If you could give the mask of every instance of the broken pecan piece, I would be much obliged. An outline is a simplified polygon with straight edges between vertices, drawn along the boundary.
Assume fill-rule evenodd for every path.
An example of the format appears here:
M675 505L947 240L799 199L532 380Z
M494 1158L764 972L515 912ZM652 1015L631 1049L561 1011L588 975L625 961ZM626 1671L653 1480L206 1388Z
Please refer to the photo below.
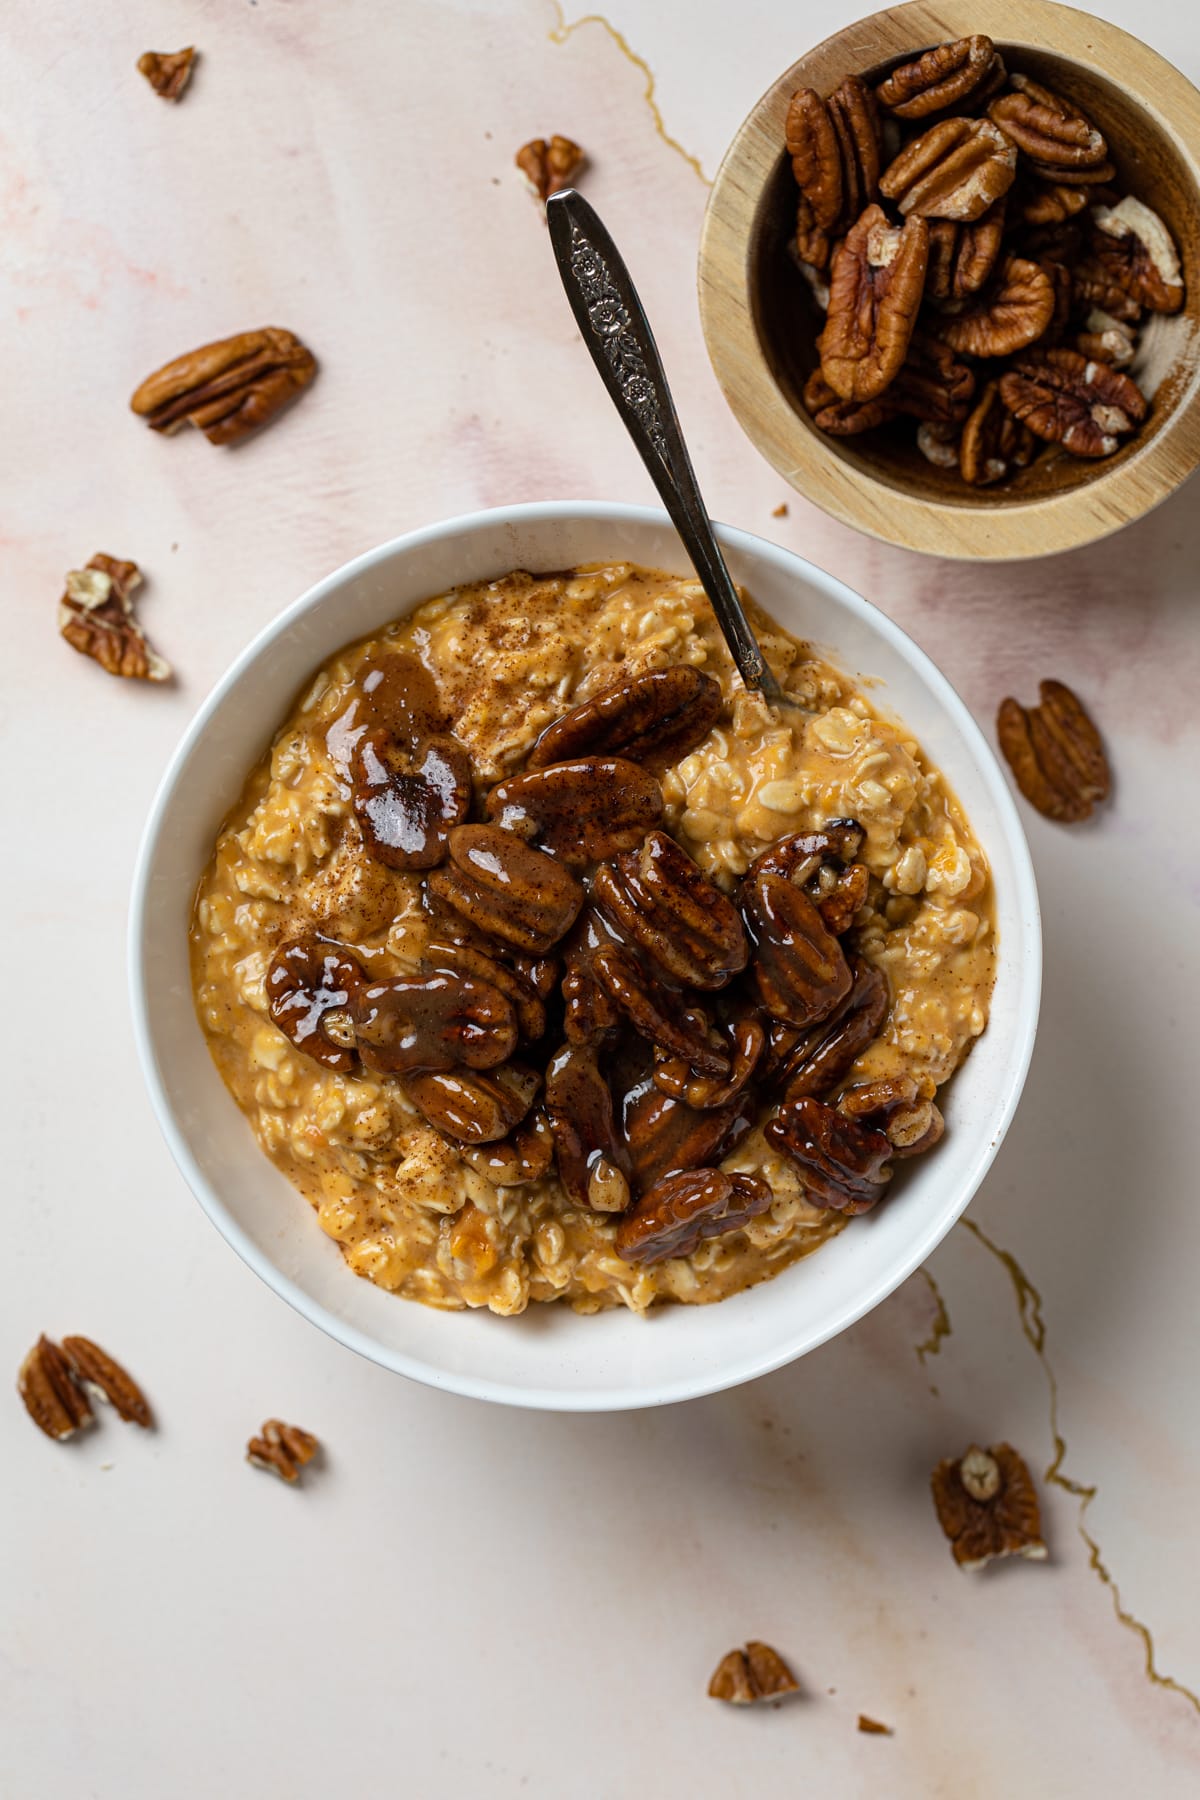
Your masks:
M1001 400L999 381L989 381L975 408L964 425L958 453L959 467L964 479L972 485L987 485L1005 479L1012 470L1027 467L1036 449L1036 440L1026 426L1010 413Z
M623 1127L637 1185L643 1192L667 1175L716 1163L727 1154L750 1127L757 1103L753 1090L748 1086L723 1105L697 1109L659 1089L650 1075L626 1091L623 1104Z
M830 1014L852 987L852 975L837 938L829 932L816 906L798 886L783 876L766 871L747 878L742 891L743 912L755 945L753 973L762 1002L771 1015L804 1029Z
M233 444L265 425L310 384L317 370L314 356L291 331L268 327L227 338L176 358L145 380L131 397L130 408L156 430L171 433L186 422L202 430L212 444Z
M634 763L620 757L588 757L535 768L510 777L491 790L485 803L486 816L521 837L537 837L548 851L568 866L579 867L636 847L663 816L663 795L657 779Z
M1043 336L1055 315L1056 287L1048 269L1010 254L1006 257L994 283L960 311L939 318L934 327L940 339L959 352L980 357L1003 357L1027 346Z
M276 1419L268 1419L262 1426L261 1435L252 1437L247 1444L246 1460L256 1467L275 1473L289 1485L298 1482L300 1470L311 1462L321 1448L318 1439L303 1429Z
M1061 822L1079 822L1089 817L1096 806L1107 798L1111 788L1111 775L1098 730L1074 693L1063 683L1051 679L1040 682L1040 705L1025 710L1012 696L1002 700L997 717L997 735L1003 753L1025 798L1048 818Z
M1008 410L1042 440L1059 443L1072 455L1091 459L1111 455L1119 446L1121 437L1130 434L1146 415L1146 402L1131 378L1104 363L1090 362L1079 352L1063 348L1053 348L1019 357L1011 370L1000 378L1000 397Z
M43 1334L21 1364L18 1376L18 1391L29 1415L44 1434L59 1441L65 1440L94 1423L94 1415L86 1394L76 1380L68 1361L60 1347Z
M1013 90L990 102L988 115L1029 159L1032 172L1056 182L1068 181L1072 171L1095 170L1106 166L1107 146L1104 137L1077 107L1024 74L1014 73L1009 78Z
M82 570L69 571L59 609L59 632L73 649L96 660L107 673L128 678L164 681L171 677L171 666L151 648L134 616L131 595L143 581L137 564L97 553Z
M557 860L494 824L456 826L449 834L449 863L426 876L427 891L486 935L495 937L521 951L543 955L570 929L583 903L584 891L577 879Z
M779 1653L763 1642L751 1640L741 1649L731 1650L716 1667L708 1686L709 1696L728 1703L741 1705L774 1700L797 1691L799 1685Z
M500 1187L516 1186L542 1179L548 1173L554 1157L554 1140L549 1120L540 1109L533 1112L505 1139L478 1146L460 1145L460 1153L465 1161L494 1185Z
M1036 1490L1025 1462L1011 1446L1003 1442L986 1450L972 1444L961 1458L942 1460L932 1472L931 1487L938 1520L951 1545L955 1561L963 1568L975 1570L995 1558L1016 1555L1039 1561L1047 1556L1047 1547L1041 1535L1040 1510Z
M445 1136L457 1142L472 1145L492 1143L508 1137L528 1114L537 1092L538 1079L535 1073L513 1062L488 1071L462 1069L424 1071L403 1077L404 1091L426 1120Z
M694 750L714 725L722 706L721 688L715 680L687 664L645 671L618 681L576 706L544 730L528 756L527 768L538 769L581 756L617 756L659 772Z
M1105 275L1136 302L1154 313L1176 313L1183 305L1184 291L1178 250L1170 233L1159 215L1134 197L1125 197L1114 207L1096 206L1093 211L1092 255Z
M888 112L904 120L923 119L952 107L965 111L1004 79L1004 66L990 38L980 33L936 46L919 57L894 69L875 89L875 98Z
M281 945L271 961L265 986L272 1020L296 1047L326 1068L345 1072L353 1066L355 1033L350 1008L365 978L361 965L347 952L316 937L304 937Z
M795 1163L801 1171L807 1198L815 1205L855 1215L871 1209L881 1197L891 1177L892 1144L883 1132L868 1128L815 1098L804 1097L786 1102L777 1116L763 1127L766 1140Z
M140 1387L120 1364L99 1346L86 1337L71 1335L62 1339L61 1350L77 1381L90 1394L112 1405L120 1419L147 1429L153 1425L152 1411Z
M598 948L591 960L591 971L633 1028L648 1044L683 1057L698 1072L723 1078L729 1075L730 1061L722 1045L712 1042L708 1018L699 1008L685 1006L680 996L665 988L650 976L635 956L620 946L612 944Z
M352 804L369 855L391 869L429 869L446 857L449 829L465 820L471 801L471 765L466 750L451 737L422 739L414 749L382 728L363 735L354 752Z
M891 226L879 205L871 205L857 220L833 256L827 321L817 341L823 375L833 390L844 400L867 402L882 394L897 374L906 356L923 293L928 251L928 227L925 219L911 215L900 229Z
M630 1199L628 1153L616 1129L611 1091L592 1046L564 1045L551 1061L546 1078L545 1100L553 1133L559 1177L571 1201L601 1211L623 1212Z
M773 1191L763 1179L749 1174L732 1174L713 1168L688 1170L663 1178L645 1193L616 1229L615 1245L618 1255L628 1262L644 1264L690 1255L702 1241L742 1227L771 1204Z
M434 974L426 978L392 978L359 987L349 998L355 1044L364 1067L379 1073L400 1075L452 1068L491 1069L508 1060L516 1048L519 1033L515 1008L506 994L488 981L455 975Z
M197 53L193 45L175 53L160 53L148 51L140 56L135 67L145 77L159 97L177 103L190 80Z
M585 158L579 145L567 137L556 134L549 140L538 138L523 144L514 157L514 163L522 174L535 197L543 203L552 195L570 186L582 169Z
M628 852L597 869L593 881L593 902L619 935L631 942L669 982L709 990L723 987L747 963L749 948L738 911L667 832L654 831L636 852Z
M1017 148L991 120L954 117L940 121L904 148L880 178L880 191L906 215L966 221L977 220L1011 188L1016 172Z
M883 1131L893 1146L894 1156L903 1158L925 1153L939 1142L944 1134L944 1119L934 1100L935 1084L927 1077L902 1075L877 1079L851 1087L837 1100L838 1110L858 1122Z

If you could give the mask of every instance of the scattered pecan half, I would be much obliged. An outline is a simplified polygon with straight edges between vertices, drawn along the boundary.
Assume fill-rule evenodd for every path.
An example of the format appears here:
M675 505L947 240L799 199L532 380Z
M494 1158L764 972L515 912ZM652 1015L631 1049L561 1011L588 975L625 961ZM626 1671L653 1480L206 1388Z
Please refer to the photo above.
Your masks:
M569 1197L578 1205L606 1212L622 1212L630 1200L628 1152L617 1130L610 1088L591 1046L564 1045L552 1060L546 1075L545 1100L553 1132L559 1177Z
M82 570L69 571L59 609L59 631L72 648L98 662L107 673L128 678L164 681L171 677L171 666L150 647L133 612L131 596L142 580L137 564L97 553Z
M1111 788L1111 774L1100 735L1081 702L1066 685L1053 679L1040 682L1040 704L1025 710L1012 696L1002 700L996 721L1000 747L1025 798L1046 817L1061 822L1079 822L1089 817L1094 809L1107 798Z
M1113 207L1098 206L1093 209L1092 256L1114 284L1147 310L1158 313L1176 313L1183 305L1184 291L1178 250L1169 231L1157 213L1134 197L1126 197Z
M943 317L936 323L937 334L955 351L979 357L1004 357L1031 344L1044 335L1055 314L1056 286L1047 268L1009 254L1005 259L993 284L960 311Z
M569 187L581 171L585 160L584 153L578 144L564 136L556 134L549 140L538 138L523 144L514 157L515 165L524 177L533 195L544 204L551 195Z
M885 1133L862 1125L817 1099L805 1097L786 1102L777 1116L764 1127L764 1136L772 1146L791 1158L801 1171L807 1197L815 1205L856 1215L871 1209L880 1199L892 1174L890 1163L894 1148Z
M764 1642L751 1640L741 1649L734 1649L721 1659L710 1680L708 1691L710 1697L736 1705L775 1700L798 1691L799 1684L778 1652Z
M1059 444L1072 455L1087 458L1107 457L1119 447L1120 439L1133 431L1146 415L1146 403L1132 379L1109 365L1088 360L1076 350L1053 348L1019 357L1011 370L1000 379L1000 395L1004 405L1038 437Z
M904 148L880 178L880 191L907 215L966 221L977 220L1007 193L1016 175L1017 148L991 120L955 117L940 121Z
M621 946L612 944L598 948L591 960L591 971L632 1027L648 1044L684 1058L697 1072L726 1079L730 1071L730 1060L723 1046L711 1036L708 1018L699 1008L687 1006L676 992L664 987L647 972L636 956Z
M794 882L769 871L761 871L745 880L742 891L743 912L755 946L752 970L763 1005L772 1016L803 1029L828 1016L851 989L852 975L837 938L828 930L816 906Z
M272 959L265 984L272 1020L293 1044L324 1067L344 1072L353 1067L356 1032L350 1009L365 978L360 963L345 950L311 935L282 944Z
M752 1089L746 1087L724 1104L698 1109L658 1088L651 1075L625 1093L623 1109L623 1127L637 1185L644 1192L665 1176L719 1162L749 1129L758 1102Z
M428 892L486 935L522 951L543 955L570 929L583 903L584 891L577 879L556 859L494 824L460 825L449 833L449 863L430 872L426 879Z
M701 1241L740 1228L772 1204L772 1190L761 1178L747 1174L730 1174L714 1167L689 1170L665 1177L647 1191L621 1221L614 1240L618 1255L630 1263L648 1264L692 1254Z
M381 728L363 735L354 751L352 804L368 854L391 869L428 869L445 858L450 828L465 820L471 801L471 764L466 751L451 736L420 740L414 747Z
M71 1335L62 1339L61 1350L77 1381L92 1396L112 1405L120 1419L147 1429L153 1425L153 1414L143 1391L123 1367L102 1348L86 1337Z
M961 221L942 218L931 220L926 295L934 301L955 301L968 298L978 292L991 275L998 261L1007 215L1007 197L1003 195L973 221Z
M288 1484L295 1484L299 1478L300 1470L311 1462L321 1447L316 1437L300 1428L277 1419L269 1419L262 1424L261 1435L252 1437L247 1443L246 1460L254 1466L275 1473Z
M1111 178L1111 165L1107 165L1107 145L1103 136L1077 107L1024 74L1014 73L1009 76L1012 91L993 100L988 107L988 115L1029 159L1031 171L1058 183L1067 182L1072 171L1095 170L1108 166L1107 180Z
M527 1116L536 1096L538 1079L535 1073L515 1063L508 1063L487 1071L463 1069L423 1071L403 1077L404 1091L430 1124L457 1143L476 1145L493 1143L509 1137Z
M721 988L746 965L750 948L736 909L667 832L654 831L636 852L627 852L596 870L592 892L594 904L616 932L633 944L669 982L709 990Z
M175 53L161 53L149 51L140 55L136 68L147 80L158 95L167 101L178 101L190 80L197 53L193 45Z
M851 228L833 256L828 314L818 342L822 373L832 389L844 400L869 401L883 393L900 369L909 346L923 292L928 253L928 225L924 219L912 214L899 229L890 225L879 205L870 205Z
M489 981L456 975L436 974L423 978L392 978L361 986L350 995L350 1010L356 1047L364 1067L379 1073L405 1075L415 1072L458 1068L491 1069L508 1060L516 1048L519 1034L515 1008L507 995Z
M171 433L186 422L202 430L210 442L219 445L235 443L265 425L310 384L318 367L312 354L292 332L276 327L267 327L221 340L180 356L147 378L133 393L130 408L156 430Z
M942 1460L932 1472L931 1487L938 1520L951 1545L955 1561L963 1568L975 1570L995 1558L1017 1555L1036 1560L1046 1559L1048 1549L1041 1535L1040 1510L1036 1491L1026 1463L1010 1445L1002 1443L985 1450L972 1444L961 1458Z
M544 730L527 759L527 768L536 769L582 756L620 756L658 773L695 749L708 734L720 713L722 701L720 685L701 671L685 664L645 671L616 682L575 707Z
M972 485L987 485L1005 479L1012 470L1027 467L1036 449L1036 440L1028 428L1011 414L1001 400L999 381L988 382L977 404L964 425L959 446L958 459L962 477Z
M994 90L1004 78L1004 66L990 38L980 33L940 45L895 69L875 89L876 100L886 111L904 120L924 119L953 107L966 109Z
M18 1376L18 1391L30 1417L47 1436L62 1442L94 1423L94 1414L84 1391L77 1381L68 1360L59 1346L43 1334L21 1364Z
M537 837L544 847L568 866L579 867L635 848L662 817L664 796L657 780L645 770L623 757L588 757L541 766L510 777L491 790L485 803L486 816L523 837Z

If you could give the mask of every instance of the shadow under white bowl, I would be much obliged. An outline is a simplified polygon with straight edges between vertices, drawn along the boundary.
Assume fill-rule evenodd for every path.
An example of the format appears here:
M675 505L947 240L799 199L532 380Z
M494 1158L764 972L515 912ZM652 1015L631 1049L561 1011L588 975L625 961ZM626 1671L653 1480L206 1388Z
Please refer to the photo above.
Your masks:
M880 1302L926 1259L974 1195L1012 1119L1031 1056L1040 997L1041 945L1037 895L1025 838L998 762L960 699L933 664L894 623L846 587L793 554L739 530L717 527L734 576L782 624L821 647L845 673L878 678L873 703L902 717L949 780L990 858L995 882L1000 957L990 1023L947 1091L947 1133L935 1154L907 1166L887 1202L771 1281L713 1306L662 1306L643 1319L620 1309L583 1317L560 1305L533 1305L518 1319L500 1319L484 1311L442 1312L398 1298L351 1274L307 1203L263 1154L213 1066L192 1005L187 936L194 891L219 825L302 685L330 653L454 585L524 568L538 571L620 559L689 574L686 557L665 515L648 509L598 503L546 503L478 513L426 528L373 550L320 582L259 635L216 686L185 735L158 790L139 853L130 918L131 989L136 1041L155 1109L175 1161L225 1239L277 1293L342 1343L396 1372L466 1396L542 1408L586 1411L661 1405L729 1387L776 1369L831 1338Z

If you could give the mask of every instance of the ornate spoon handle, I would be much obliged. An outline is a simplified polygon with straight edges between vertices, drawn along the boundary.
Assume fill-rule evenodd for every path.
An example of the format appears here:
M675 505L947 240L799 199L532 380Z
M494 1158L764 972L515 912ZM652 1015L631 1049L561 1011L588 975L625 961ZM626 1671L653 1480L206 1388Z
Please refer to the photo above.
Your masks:
M774 702L784 699L744 613L703 502L650 325L624 261L595 211L576 191L568 189L551 196L546 205L549 234L563 284L587 348L681 538L709 598L730 651L747 687L757 689Z

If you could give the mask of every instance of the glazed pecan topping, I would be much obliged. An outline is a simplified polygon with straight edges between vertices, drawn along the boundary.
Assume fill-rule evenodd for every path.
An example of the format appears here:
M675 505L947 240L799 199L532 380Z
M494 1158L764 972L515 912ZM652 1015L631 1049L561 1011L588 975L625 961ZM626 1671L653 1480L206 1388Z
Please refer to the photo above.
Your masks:
M612 943L597 950L590 961L593 975L634 1029L649 1044L682 1057L698 1072L723 1078L729 1075L730 1060L722 1044L713 1041L707 1016L698 1008L686 1006L676 993L663 987L628 950Z
M731 1650L719 1663L710 1680L708 1696L736 1705L776 1700L785 1695L798 1691L798 1685L791 1671L777 1651L761 1641L749 1641L744 1648Z
M677 665L663 669L648 670L618 681L577 706L545 729L529 755L527 767L534 770L582 756L617 756L659 772L697 748L715 723L722 705L721 688L715 680L689 665Z
M978 357L1002 357L1028 346L1043 336L1055 315L1056 287L1048 269L1010 254L1005 259L994 283L959 312L945 315L936 325L937 334L954 350Z
M928 227L924 219L913 214L899 230L889 224L879 205L871 205L858 219L834 254L830 285L830 301L825 325L818 341L822 372L829 385L843 400L863 402L876 398L890 385L904 361L922 298L928 251Z
M290 1486L299 1480L300 1471L314 1459L320 1448L319 1439L301 1428L277 1419L264 1421L260 1435L251 1438L247 1445L246 1459L251 1465L276 1474Z
M962 1458L941 1461L931 1475L931 1487L938 1520L951 1543L954 1559L962 1568L977 1569L994 1558L1015 1555L1037 1560L1045 1559L1048 1550L1042 1537L1038 1496L1025 1462L1010 1445L1002 1443L985 1450L972 1444Z
M317 370L314 355L290 331L269 327L222 340L176 358L139 385L129 404L153 429L170 433L187 422L202 430L212 444L233 444L268 423L310 384Z
M145 52L140 56L136 66L158 95L168 101L178 102L190 80L197 52L192 45L176 53Z
M1125 197L1115 207L1096 206L1093 212L1092 257L1107 278L1131 299L1153 313L1177 313L1183 304L1184 292L1178 249L1160 216L1135 198Z
M928 270L925 293L932 301L953 301L967 299L978 292L991 275L998 261L1007 214L1008 199L1002 195L975 220L966 222L940 218L931 220Z
M347 952L316 937L305 937L282 945L272 959L266 983L271 1019L296 1047L326 1068L347 1072L354 1064L354 1032L350 1011L365 979L361 964Z
M429 1123L446 1137L468 1145L489 1144L508 1137L527 1115L537 1093L538 1077L531 1071L511 1062L487 1071L462 1069L425 1071L404 1076L404 1091Z
M771 872L761 872L743 884L742 906L755 946L753 973L762 1002L771 1015L803 1029L829 1015L851 989L851 972L837 940L826 927L816 906L794 882Z
M1005 195L1015 179L1017 150L1004 132L988 120L954 117L934 125L902 150L879 180L880 191L907 215L966 221L976 220Z
M1107 149L1106 140L1077 107L1025 75L1016 72L1009 77L1013 90L990 102L988 115L1029 159L1032 171L1061 184L1071 171L1109 169L1105 179L1111 179L1111 165L1106 165Z
M769 1206L773 1197L767 1182L749 1174L728 1174L716 1168L690 1170L665 1177L648 1190L618 1225L614 1244L619 1256L632 1263L651 1264L670 1258L690 1255L702 1241L742 1227Z
M813 1097L803 1097L786 1102L777 1116L764 1127L764 1136L772 1146L792 1159L802 1173L807 1198L816 1205L856 1215L871 1209L880 1199L891 1176L892 1143L884 1133L861 1124Z
M610 1038L621 1020L620 1008L607 989L600 982L592 970L592 957L600 946L613 942L593 913L585 916L566 953L562 992L564 1003L564 1031L568 1042L574 1044L598 1043Z
M591 757L531 769L502 781L486 798L486 815L522 837L537 836L545 848L563 862L576 868L636 847L661 818L663 809L662 789L652 775L625 758Z
M602 1211L623 1211L629 1201L629 1157L616 1127L611 1091L591 1046L567 1045L562 1047L548 1066L545 1099L554 1138L559 1178L574 1203Z
M1131 378L1106 364L1088 361L1076 351L1061 348L1032 353L1017 359L1011 371L1000 379L1000 396L1007 409L1041 439L1059 443L1072 455L1091 459L1110 455L1119 447L1120 439L1132 432L1146 415L1146 403Z
M1074 693L1062 682L1047 680L1040 682L1040 705L1025 709L1013 697L1003 699L998 713L997 730L1000 746L1026 799L1047 817L1060 822L1079 822L1089 817L1096 806L1107 798L1111 788L1111 775L1099 731Z
M737 910L668 834L655 830L637 851L627 853L597 869L593 883L593 903L618 934L633 944L670 983L710 990L722 987L746 965L749 949Z
M558 860L493 824L461 825L449 832L449 864L430 872L426 879L428 892L487 936L495 937L520 951L543 955L570 929L583 903L584 890L577 880Z
M557 974L557 965L551 961L532 962L513 953L448 938L436 937L427 942L421 960L429 972L485 983L498 990L507 998L515 1012L521 1036L530 1042L541 1038L546 1028L545 998L552 990Z
M842 936L867 898L870 877L865 866L850 861L860 850L865 833L856 820L833 819L817 830L792 834L779 839L751 863L746 879L749 886L762 874L778 875L804 889L819 911L827 930L834 936Z
M683 1056L666 1056L656 1061L653 1073L654 1084L661 1092L700 1111L725 1106L741 1094L755 1073L766 1049L768 1032L757 1018L746 1016L732 1022L725 1031L731 1047L728 1072L724 1076L696 1073L696 1065Z
M750 1127L756 1104L752 1089L744 1088L725 1104L699 1109L658 1089L650 1075L626 1091L623 1108L623 1130L638 1187L644 1191L666 1175L715 1163L725 1156Z
M131 596L142 580L137 564L97 553L82 570L69 571L59 609L59 632L73 649L92 658L110 675L161 682L171 677L171 666L151 648L134 615Z
M1037 445L1032 433L1008 411L1001 400L999 383L994 380L987 384L975 408L964 425L959 448L959 466L964 479L972 485L986 485L1005 479L1013 470L1025 467L1031 461Z
M368 854L391 869L427 869L445 858L450 828L465 820L471 801L471 765L466 751L451 736L421 740L414 749L382 728L363 735L355 750L353 769L353 806Z
M519 1036L515 1007L503 991L487 981L437 973L426 978L393 978L361 986L352 996L350 1006L355 1041L363 1066L378 1073L404 1075L417 1071L446 1070L462 1066L474 1069L492 1069L512 1056Z
M153 1414L143 1391L123 1367L106 1351L85 1336L71 1335L62 1339L61 1350L77 1381L87 1392L112 1406L120 1419L148 1430L153 1424Z
M94 1422L94 1415L87 1397L59 1346L43 1334L21 1364L18 1376L18 1390L29 1416L44 1434L58 1441L64 1441Z
M773 1058L777 1080L783 1087L785 1100L827 1097L849 1072L857 1058L881 1033L891 1000L885 971L861 958L854 960L850 990L829 1018L790 1039L785 1033L773 1034Z
M874 428L896 416L897 408L891 398L891 391L866 402L847 401L840 398L829 385L819 364L807 379L803 392L804 404L818 428L829 435L850 436Z
M570 186L582 169L585 156L579 145L567 137L555 134L548 140L538 138L525 143L516 153L514 161L535 196L543 203L552 195Z
M461 1154L469 1165L494 1185L500 1187L516 1186L539 1180L548 1174L554 1158L554 1140L549 1120L541 1110L535 1110L505 1139L477 1147L461 1145Z
M1004 66L989 37L978 34L942 44L892 71L875 89L876 101L890 113L904 120L924 119L953 107L965 110L991 92L1004 79Z
M838 1110L857 1122L883 1132L892 1144L894 1157L901 1158L922 1154L937 1144L944 1134L944 1120L933 1099L935 1085L931 1079L899 1074L852 1086L838 1099Z

